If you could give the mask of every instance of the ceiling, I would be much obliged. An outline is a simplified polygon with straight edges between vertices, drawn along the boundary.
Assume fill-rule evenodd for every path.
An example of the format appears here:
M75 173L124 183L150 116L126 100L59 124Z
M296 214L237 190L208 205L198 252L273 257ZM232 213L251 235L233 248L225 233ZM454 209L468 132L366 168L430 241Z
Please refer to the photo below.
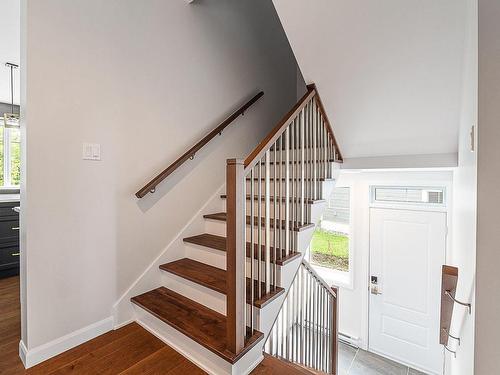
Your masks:
M357 0L273 0L306 82L316 82L345 158L371 157L378 156L456 153L458 148L458 129L460 118L466 22L466 0L379 0L375 1Z
M10 70L5 65L6 62L11 62L19 65L20 57L20 0L0 0L0 12L1 18L0 23L1 27L0 30L0 102L4 102L10 103L11 99L10 92ZM19 70L14 72L14 100L15 104L19 104Z

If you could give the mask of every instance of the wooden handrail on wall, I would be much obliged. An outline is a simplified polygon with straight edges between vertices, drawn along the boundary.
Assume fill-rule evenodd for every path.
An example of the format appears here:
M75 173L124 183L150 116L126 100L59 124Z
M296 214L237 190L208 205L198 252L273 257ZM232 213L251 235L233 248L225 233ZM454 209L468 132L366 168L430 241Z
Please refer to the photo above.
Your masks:
M239 116L241 115L264 95L264 91L261 91L239 108L213 130L198 142L164 170L155 177L143 187L135 194L137 198L142 198L150 192L154 192L155 188L159 184L183 164L188 160L194 158L195 154L214 138L218 135Z

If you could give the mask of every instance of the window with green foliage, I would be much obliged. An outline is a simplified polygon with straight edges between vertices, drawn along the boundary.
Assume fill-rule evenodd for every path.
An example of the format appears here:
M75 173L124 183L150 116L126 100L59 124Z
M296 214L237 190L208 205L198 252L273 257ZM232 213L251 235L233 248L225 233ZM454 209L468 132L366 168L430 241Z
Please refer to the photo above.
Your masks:
M349 238L347 234L328 231L321 229L317 229L314 234L311 246L311 259L312 263L318 265L343 271L349 271Z
M328 207L323 216L320 226L316 230L313 236L310 250L310 260L312 264L319 266L346 272L348 272L350 267L349 263L350 255L350 188L346 187L339 187L334 189L333 193L328 202Z
M20 130L16 128L8 128L0 127L0 187L17 187L20 183Z

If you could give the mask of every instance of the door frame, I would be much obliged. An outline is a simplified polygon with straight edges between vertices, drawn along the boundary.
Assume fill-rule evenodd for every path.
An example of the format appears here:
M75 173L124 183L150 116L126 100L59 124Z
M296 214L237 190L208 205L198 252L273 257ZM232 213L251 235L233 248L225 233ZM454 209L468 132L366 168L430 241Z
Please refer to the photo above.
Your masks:
M363 328L366 344L361 348L381 356L380 354L371 350L370 347L369 319L370 315L370 277L371 257L370 252L371 216L372 208L378 208L398 210L405 210L431 212L441 212L446 214L446 225L445 250L444 260L446 264L449 260L449 252L452 245L452 211L453 181L433 181L425 184L421 181L414 183L416 181L403 181L396 183L389 183L385 182L379 183L371 180L368 184L368 191L370 195L367 210L367 239L366 260L364 270L365 282L363 290L363 303L364 307L363 318ZM444 205L440 206L432 205L424 205L386 202L382 203L372 201L372 186L403 187L421 187L437 186L445 188ZM387 355L382 355L388 359L395 360Z

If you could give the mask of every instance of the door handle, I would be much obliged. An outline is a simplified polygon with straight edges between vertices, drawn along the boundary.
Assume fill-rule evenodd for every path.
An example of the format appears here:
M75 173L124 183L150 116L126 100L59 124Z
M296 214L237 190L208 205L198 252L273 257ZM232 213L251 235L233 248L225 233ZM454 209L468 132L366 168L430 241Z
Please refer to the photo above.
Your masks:
M370 290L371 294L375 295L379 295L383 294L379 291L378 280L378 276L374 276L372 275L370 279L371 283Z
M372 285L370 289L371 294L376 295L380 295L382 294L379 290L377 285Z

